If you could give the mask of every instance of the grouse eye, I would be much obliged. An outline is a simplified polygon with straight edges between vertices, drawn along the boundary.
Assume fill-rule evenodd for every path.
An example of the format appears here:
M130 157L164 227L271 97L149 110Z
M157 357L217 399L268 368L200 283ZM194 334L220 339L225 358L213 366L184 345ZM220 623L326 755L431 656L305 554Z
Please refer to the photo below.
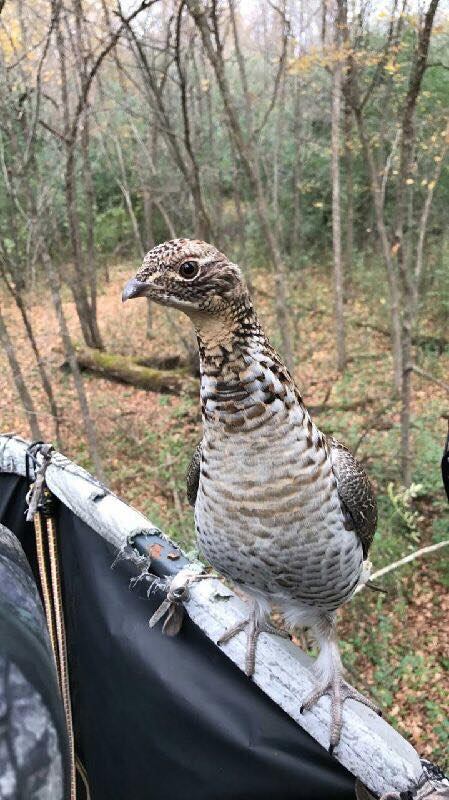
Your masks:
M188 279L192 279L198 274L199 268L197 262L191 261L187 261L182 264L179 270L180 275L184 278Z

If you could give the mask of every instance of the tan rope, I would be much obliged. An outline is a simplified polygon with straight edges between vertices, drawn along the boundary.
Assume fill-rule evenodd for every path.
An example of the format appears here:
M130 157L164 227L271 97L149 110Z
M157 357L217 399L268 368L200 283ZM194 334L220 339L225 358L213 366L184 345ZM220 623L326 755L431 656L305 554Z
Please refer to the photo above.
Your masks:
M78 756L76 756L76 767L79 774L84 784L85 792L86 792L86 796L85 800L91 800L90 788L89 786L87 773L83 765Z
M87 774L75 751L75 747L68 664L65 626L61 586L56 525L51 510L52 495L45 483L45 474L51 460L52 445L41 445L40 450L42 461L35 473L35 479L27 495L28 512L26 517L28 521L33 520L35 528L36 551L45 612L51 645L55 662L59 686L63 703L69 746L70 774L70 800L76 800L77 790L76 772L78 771L85 787L86 800L91 800ZM44 515L39 509L43 499ZM50 569L50 581L48 574L48 565Z
M76 769L78 768L86 789L86 796L88 800L90 796L86 773L81 763L77 764L75 749L69 678L65 627L61 589L56 526L53 517L46 515L44 523L42 514L38 510L33 517L36 537L36 551L46 619L63 703L69 746L70 778L70 800L76 800ZM50 569L50 581L48 576L47 555ZM45 487L43 492L49 492Z
M48 579L46 562L44 536L41 515L37 512L34 516L34 522L36 538L36 551L42 592L45 612L51 645L56 667L58 679L59 682L59 666L55 624L53 610L53 602Z
M56 527L53 517L47 517L47 535L52 589L59 663L59 676L69 742L71 800L76 800L76 775L75 752L72 711L71 703L65 627L61 589Z

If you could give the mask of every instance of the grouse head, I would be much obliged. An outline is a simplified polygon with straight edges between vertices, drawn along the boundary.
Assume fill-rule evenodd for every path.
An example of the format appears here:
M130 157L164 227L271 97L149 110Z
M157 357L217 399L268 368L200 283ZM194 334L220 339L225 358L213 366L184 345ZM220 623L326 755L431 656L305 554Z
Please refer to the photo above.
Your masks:
M146 254L141 267L135 276L126 284L122 296L123 301L136 297L146 296L157 303L181 310L190 316L215 314L224 312L248 295L239 267L228 260L225 255L206 242L181 238L172 240L158 245Z

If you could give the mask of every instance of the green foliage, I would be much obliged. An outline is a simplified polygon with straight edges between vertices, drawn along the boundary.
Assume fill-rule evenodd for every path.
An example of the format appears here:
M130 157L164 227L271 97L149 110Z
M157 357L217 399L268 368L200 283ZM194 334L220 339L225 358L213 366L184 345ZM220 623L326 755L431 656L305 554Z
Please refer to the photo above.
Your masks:
M391 481L387 487L387 494L393 510L393 519L398 521L407 536L417 543L420 539L420 522L422 522L422 518L417 510L413 509L412 502L422 494L423 485L412 483L408 488L402 487L395 489L394 485Z
M102 211L97 212L95 219L95 242L97 251L103 255L108 255L117 251L120 246L131 245L131 233L129 229L129 222L127 214L122 205L111 206Z

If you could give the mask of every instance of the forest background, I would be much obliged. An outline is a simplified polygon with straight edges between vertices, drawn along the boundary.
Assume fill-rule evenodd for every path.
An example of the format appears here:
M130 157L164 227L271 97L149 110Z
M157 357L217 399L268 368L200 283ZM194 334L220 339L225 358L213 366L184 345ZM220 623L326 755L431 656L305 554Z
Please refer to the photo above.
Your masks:
M0 253L0 429L51 441L149 516L188 551L194 548L194 527L184 488L184 472L200 433L195 341L184 318L142 301L121 307L121 289L153 244L179 235L210 240L242 266L266 329L291 368L317 424L349 445L366 466L378 492L380 519L372 555L375 570L448 538L448 511L439 468L448 421L449 311L449 6L443 2L332 0L146 0L120 3L113 0L0 0ZM389 572L382 580L388 594L361 593L343 612L342 635L345 661L355 683L376 698L394 724L427 756L447 766L448 742L448 550L441 547Z

